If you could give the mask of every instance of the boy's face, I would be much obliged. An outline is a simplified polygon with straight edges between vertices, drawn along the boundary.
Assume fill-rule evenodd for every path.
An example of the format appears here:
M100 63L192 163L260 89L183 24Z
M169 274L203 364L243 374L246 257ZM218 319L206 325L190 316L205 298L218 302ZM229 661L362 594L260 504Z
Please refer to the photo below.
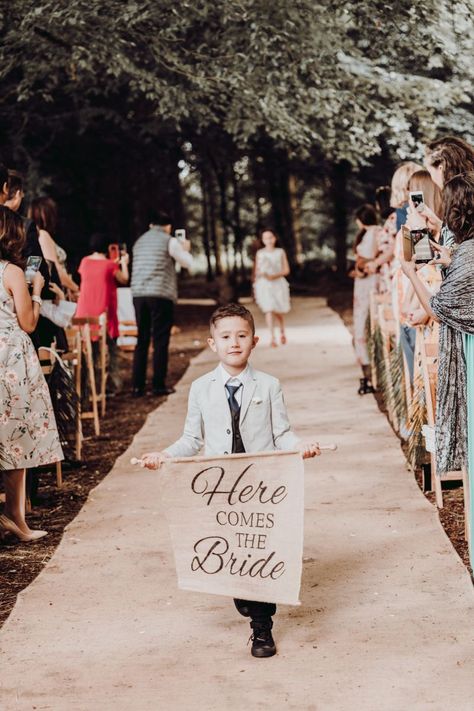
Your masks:
M250 325L247 321L239 316L231 316L219 319L211 331L211 336L208 340L209 347L218 355L219 359L226 369L231 375L240 373L246 366L252 350L258 342L258 337L254 336Z

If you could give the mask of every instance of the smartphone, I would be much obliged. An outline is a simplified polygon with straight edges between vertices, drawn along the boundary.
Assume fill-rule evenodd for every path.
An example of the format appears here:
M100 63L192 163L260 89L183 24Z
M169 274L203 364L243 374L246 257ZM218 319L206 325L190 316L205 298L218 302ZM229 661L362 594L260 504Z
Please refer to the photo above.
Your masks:
M127 252L127 244L125 243L120 243L120 251L122 254L126 254Z
M184 229L176 229L175 232L175 236L178 241L183 242L186 240L186 230Z
M412 260L413 252L413 246L411 234L409 229L404 224L402 227L403 253L404 260L408 262Z
M411 200L415 208L416 209L419 205L424 203L424 196L422 191L415 191L409 193L410 200Z
M27 282L31 283L33 279L36 272L39 271L42 261L42 257L38 256L29 256L27 260L25 271L25 277Z
M415 256L415 261L419 263L426 263L431 261L434 257L434 252L430 242L431 234L428 229L419 229L417 230L411 230L410 233L413 247L413 252Z
M108 249L108 258L114 261L118 260L120 256L119 244L115 243L111 244L109 244Z

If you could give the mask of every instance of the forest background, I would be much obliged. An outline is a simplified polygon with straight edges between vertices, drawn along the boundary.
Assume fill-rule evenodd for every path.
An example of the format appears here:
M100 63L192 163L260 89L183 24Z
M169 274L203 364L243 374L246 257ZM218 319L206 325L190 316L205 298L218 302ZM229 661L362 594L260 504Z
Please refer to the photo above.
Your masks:
M58 202L60 218L56 238L67 250L73 268L87 251L88 236L95 230L106 230L113 241L131 244L146 228L150 207L171 211L176 227L186 227L207 276L241 277L258 225L272 223L288 254L295 275L311 280L323 261L344 274L354 208L363 201L373 202L375 186L389 184L395 164L407 159L423 159L422 143L446 132L474 141L472 82L474 77L473 0L324 1L300 0L146 0L0 0L0 160L27 176L27 197L49 194Z

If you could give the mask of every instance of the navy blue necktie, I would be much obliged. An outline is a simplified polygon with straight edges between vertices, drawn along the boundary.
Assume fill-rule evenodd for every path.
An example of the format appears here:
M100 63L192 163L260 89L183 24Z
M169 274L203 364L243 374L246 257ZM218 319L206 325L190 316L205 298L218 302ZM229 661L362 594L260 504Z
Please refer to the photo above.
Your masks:
M237 386L226 384L225 387L229 395L229 399L228 397L229 404L231 411L234 415L238 414L240 411L240 406L235 396L236 393L242 385L241 383Z

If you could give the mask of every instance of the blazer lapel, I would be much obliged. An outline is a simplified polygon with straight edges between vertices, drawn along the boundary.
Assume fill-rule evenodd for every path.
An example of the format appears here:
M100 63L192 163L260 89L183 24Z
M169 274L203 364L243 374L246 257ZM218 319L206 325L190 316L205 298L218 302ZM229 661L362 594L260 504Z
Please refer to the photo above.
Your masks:
M239 425L243 422L247 413L248 409L257 386L257 379L254 370L249 366L248 380L246 384L243 389L243 391L241 407Z
M213 408L214 412L221 413L228 425L231 423L231 417L229 405L225 389L223 385L220 370L218 368L213 371L211 378L209 392L209 399L211 407Z

